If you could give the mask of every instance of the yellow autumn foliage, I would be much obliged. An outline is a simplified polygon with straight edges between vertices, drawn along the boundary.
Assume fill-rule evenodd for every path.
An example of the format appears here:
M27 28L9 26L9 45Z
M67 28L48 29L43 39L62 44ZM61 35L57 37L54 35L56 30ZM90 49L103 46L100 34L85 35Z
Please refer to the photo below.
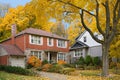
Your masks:
M27 63L33 66L34 67L40 67L42 63L41 60L40 60L35 56L30 56L28 59Z

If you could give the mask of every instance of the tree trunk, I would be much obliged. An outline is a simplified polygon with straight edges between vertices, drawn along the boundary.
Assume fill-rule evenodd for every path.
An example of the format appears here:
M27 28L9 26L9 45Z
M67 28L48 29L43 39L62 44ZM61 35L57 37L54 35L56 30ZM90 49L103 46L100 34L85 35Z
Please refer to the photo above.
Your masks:
M109 45L106 43L105 42L102 46L103 51L102 54L102 63L103 61L102 66L102 76L108 76L109 74L109 57L108 59L109 53Z

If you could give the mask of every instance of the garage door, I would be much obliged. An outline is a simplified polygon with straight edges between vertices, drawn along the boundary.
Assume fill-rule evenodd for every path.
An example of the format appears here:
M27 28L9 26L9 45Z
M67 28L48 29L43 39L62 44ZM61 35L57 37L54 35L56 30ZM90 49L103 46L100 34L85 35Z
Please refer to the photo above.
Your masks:
M25 58L23 57L10 57L10 60L11 66L16 66L25 68Z

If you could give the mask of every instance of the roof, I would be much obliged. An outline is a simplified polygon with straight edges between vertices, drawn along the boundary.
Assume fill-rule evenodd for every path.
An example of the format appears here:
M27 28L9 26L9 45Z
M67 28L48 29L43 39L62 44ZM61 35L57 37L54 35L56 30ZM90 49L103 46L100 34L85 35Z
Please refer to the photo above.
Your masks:
M75 44L69 49L72 50L82 48L87 47L85 48L89 47L89 46L80 41L79 41L75 42Z
M61 39L68 40L66 38L59 36L55 34L53 34L50 32L45 31L38 29L32 28L28 28L24 30L16 35L17 36L27 33L27 34L31 34L43 36L51 37Z
M0 45L0 48L3 48L8 54L8 55L21 56L25 56L23 52L22 53L22 49L21 51L16 45Z
M74 39L77 40L79 38L83 36L86 31L85 29L79 36Z

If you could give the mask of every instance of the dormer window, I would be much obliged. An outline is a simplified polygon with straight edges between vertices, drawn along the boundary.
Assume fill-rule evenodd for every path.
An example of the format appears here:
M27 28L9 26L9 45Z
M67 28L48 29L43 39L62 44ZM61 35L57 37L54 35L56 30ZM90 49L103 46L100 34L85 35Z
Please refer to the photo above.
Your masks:
M87 40L86 35L84 38L83 36L83 41L86 42L87 42Z

